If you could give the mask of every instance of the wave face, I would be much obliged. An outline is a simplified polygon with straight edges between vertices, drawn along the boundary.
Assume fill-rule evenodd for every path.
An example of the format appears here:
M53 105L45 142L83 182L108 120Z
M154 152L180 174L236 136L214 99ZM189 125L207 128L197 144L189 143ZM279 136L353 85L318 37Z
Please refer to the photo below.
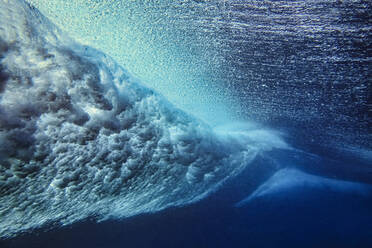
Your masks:
M86 46L79 45L61 32L38 11L22 1L1 0L0 17L0 218L0 238L13 236L23 231L50 223L68 224L91 216L101 219L125 217L145 212L156 211L172 205L180 205L196 201L209 193L230 176L237 174L253 159L258 151L278 147L285 147L284 143L267 133L270 141L266 144L262 138L265 132L260 130L259 140L254 134L245 132L231 133L226 131L216 134L209 126L177 109L160 95L143 85L105 54Z
M149 80L150 84L174 103L188 107L194 115L201 112L213 113L211 117L221 116L225 120L232 114L239 120L253 120L290 133L291 143L302 149L336 159L342 157L352 163L361 157L371 157L372 143L369 114L371 85L370 80L371 55L370 48L370 25L372 6L369 0L281 0L207 0L122 1L92 0L65 1L61 0L27 0L75 38L102 50L128 69ZM228 108L223 111L215 111L218 102L228 103ZM364 167L372 163L367 158Z

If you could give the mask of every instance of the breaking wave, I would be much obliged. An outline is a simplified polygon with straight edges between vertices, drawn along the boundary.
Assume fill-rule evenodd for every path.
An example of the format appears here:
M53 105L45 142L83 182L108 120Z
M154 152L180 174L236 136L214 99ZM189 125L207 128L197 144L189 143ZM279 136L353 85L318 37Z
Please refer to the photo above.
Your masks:
M94 217L100 220L125 217L197 201L212 191L226 179L238 173L251 162L258 152L286 146L274 133L265 130L215 131L206 124L176 108L159 94L148 88L104 54L92 48L78 44L64 34L38 11L22 1L0 0L0 206L0 238L15 236L19 232L39 227L48 223L69 224L88 217Z

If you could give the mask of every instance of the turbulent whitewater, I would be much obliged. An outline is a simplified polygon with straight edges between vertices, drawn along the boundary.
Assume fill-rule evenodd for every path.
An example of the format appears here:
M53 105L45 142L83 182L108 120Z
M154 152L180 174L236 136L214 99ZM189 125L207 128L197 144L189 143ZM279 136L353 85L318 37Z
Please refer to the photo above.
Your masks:
M124 217L159 210L169 206L180 205L196 201L215 189L218 185L229 177L238 173L262 150L285 146L282 141L266 143L262 140L256 140L254 135L243 132L230 133L225 131L218 134L207 125L176 108L160 95L143 85L109 57L95 49L77 44L64 34L38 11L22 1L14 0L0 0L0 19L0 238L15 236L20 232L52 223L68 224L89 217L94 217L99 220Z

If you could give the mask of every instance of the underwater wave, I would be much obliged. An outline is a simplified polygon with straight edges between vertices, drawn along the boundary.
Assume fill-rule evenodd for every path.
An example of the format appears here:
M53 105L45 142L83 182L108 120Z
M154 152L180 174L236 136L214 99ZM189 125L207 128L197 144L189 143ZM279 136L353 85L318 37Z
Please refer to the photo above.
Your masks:
M253 160L258 153L276 148L289 148L274 132L263 130L214 130L203 122L176 108L158 93L146 87L137 79L104 54L90 47L78 44L64 34L37 10L20 0L11 1L1 0L0 17L0 210L0 238L15 236L20 232L52 223L66 225L91 216L99 220L126 217L141 213L157 211L170 206L181 205L199 200L215 189L226 179L239 173Z

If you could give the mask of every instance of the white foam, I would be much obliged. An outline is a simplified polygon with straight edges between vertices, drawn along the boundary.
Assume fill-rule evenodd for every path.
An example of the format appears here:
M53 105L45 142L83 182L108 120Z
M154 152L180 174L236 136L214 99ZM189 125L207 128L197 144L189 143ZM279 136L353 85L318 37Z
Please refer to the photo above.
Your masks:
M208 126L174 107L161 96L143 85L106 55L89 47L79 45L67 37L37 11L20 0L8 1L0 0L0 59L1 63L0 106L0 238L11 237L22 231L38 227L49 222L56 222L65 225L94 215L97 219L120 218L146 212L156 211L169 206L186 204L200 199L212 191L227 178L237 174L252 160L258 151L285 145L277 140L263 145L262 133L258 134L224 132L217 134Z

